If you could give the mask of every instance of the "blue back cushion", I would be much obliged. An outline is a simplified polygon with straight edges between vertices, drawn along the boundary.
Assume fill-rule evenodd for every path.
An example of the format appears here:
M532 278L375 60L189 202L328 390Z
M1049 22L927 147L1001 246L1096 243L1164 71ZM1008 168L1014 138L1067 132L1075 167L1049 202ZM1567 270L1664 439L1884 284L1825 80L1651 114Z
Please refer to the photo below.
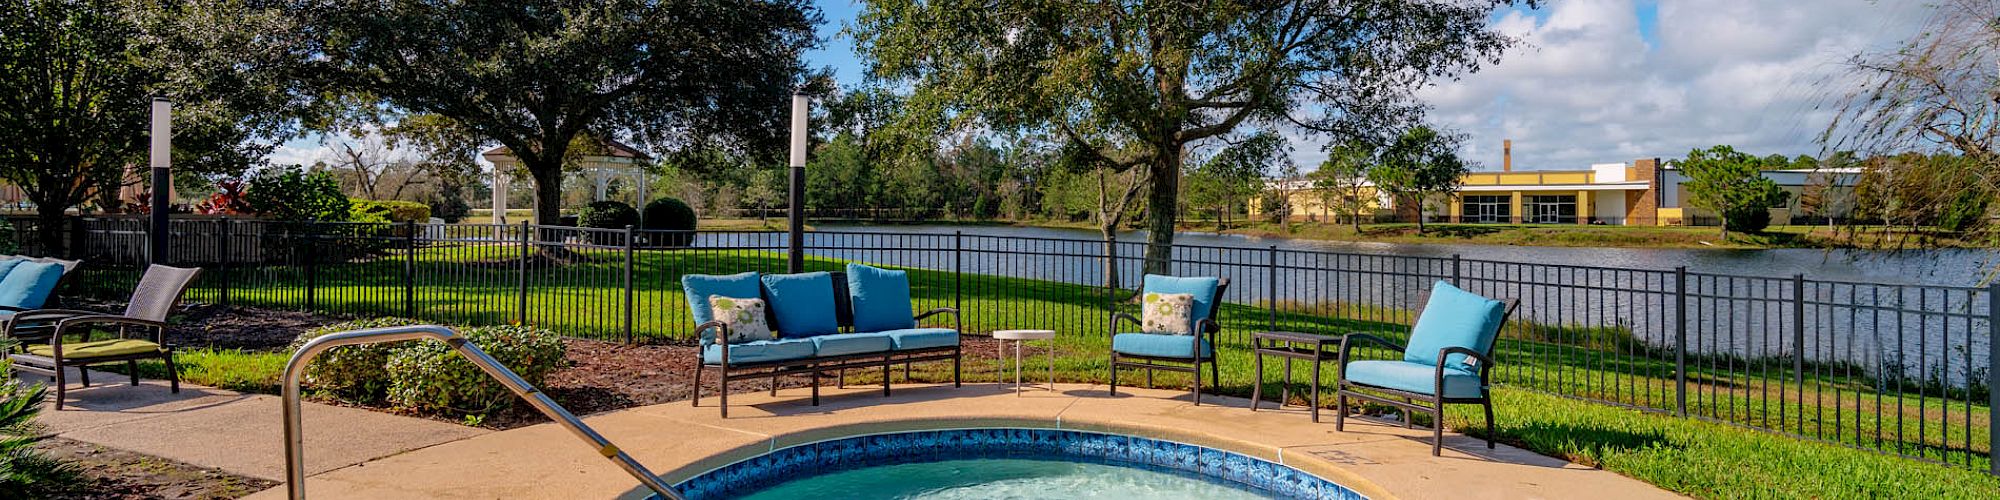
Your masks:
M51 262L40 262L24 261L16 264L0 281L0 305L29 309L42 308L63 275L62 265Z
M763 275L762 280L779 336L793 338L839 333L839 325L836 313L832 276L824 271L811 273Z
M846 265L847 282L853 309L855 332L875 332L914 328L916 324L913 318L911 291L906 271L889 270L852 263Z
M1208 318L1218 297L1216 295L1219 279L1215 277L1177 277L1148 274L1143 277L1143 293L1188 294L1193 296L1193 307L1188 320L1195 322Z
M1432 288L1430 298L1413 329L1409 344L1404 354L1405 361L1435 366L1439 364L1438 355L1440 350L1449 347L1465 347L1481 353L1489 353L1500 328L1504 312L1504 303L1462 290L1443 281L1438 281ZM1446 362L1452 367L1469 369L1464 354L1454 354Z
M12 271L15 267L24 262L29 262L25 259L15 258L5 258L0 260L0 278L4 278L4 276Z
M709 299L714 296L737 298L761 298L758 272L745 272L728 275L685 275L682 280L685 299L687 301L691 316L696 325L704 324L714 319ZM712 341L713 331L703 331L701 341L705 344Z

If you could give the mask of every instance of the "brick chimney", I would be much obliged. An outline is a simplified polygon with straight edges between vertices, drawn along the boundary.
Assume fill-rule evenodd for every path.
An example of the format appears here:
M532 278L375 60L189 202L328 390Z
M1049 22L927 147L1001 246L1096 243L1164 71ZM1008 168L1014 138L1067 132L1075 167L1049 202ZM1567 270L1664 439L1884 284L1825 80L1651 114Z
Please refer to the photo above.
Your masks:
M1511 139L1503 139L1503 172L1511 172Z

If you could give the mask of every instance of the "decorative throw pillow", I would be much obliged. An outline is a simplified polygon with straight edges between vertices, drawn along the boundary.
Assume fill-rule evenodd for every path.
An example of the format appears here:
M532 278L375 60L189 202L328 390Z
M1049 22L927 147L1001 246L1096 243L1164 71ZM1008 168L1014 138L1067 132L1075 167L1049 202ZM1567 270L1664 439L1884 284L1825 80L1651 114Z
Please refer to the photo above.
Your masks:
M1142 328L1147 333L1183 335L1193 334L1191 313L1194 301L1192 294L1177 294L1147 293L1143 295L1142 310Z
M760 340L768 340L777 338L766 321L766 305L763 299L755 298L735 298L719 296L710 296L710 304L715 320L728 325L729 333L726 342L732 344Z

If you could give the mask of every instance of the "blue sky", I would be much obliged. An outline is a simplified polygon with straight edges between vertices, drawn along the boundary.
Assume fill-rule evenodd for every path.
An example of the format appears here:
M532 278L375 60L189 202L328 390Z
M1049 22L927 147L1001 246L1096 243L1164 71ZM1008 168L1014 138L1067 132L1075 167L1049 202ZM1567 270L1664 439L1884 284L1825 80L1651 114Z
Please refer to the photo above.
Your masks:
M1581 169L1591 164L1683 156L1691 149L1726 143L1756 154L1818 154L1812 139L1830 118L1823 109L1831 83L1841 83L1842 61L1860 51L1885 47L1909 36L1927 8L1920 3L1867 0L1673 0L1557 0L1536 9L1506 8L1492 16L1493 27L1525 42L1482 71L1419 91L1419 97L1431 106L1430 123L1464 133L1469 139L1460 152L1480 168L1498 168L1500 141L1512 138L1517 169ZM817 29L824 46L807 54L808 66L831 68L842 87L851 88L863 82L865 68L842 31L858 14L863 4L853 0L819 0L825 22ZM290 142L271 158L276 163L309 163L327 151L316 136ZM1324 159L1321 140L1293 136L1294 161L1309 170Z

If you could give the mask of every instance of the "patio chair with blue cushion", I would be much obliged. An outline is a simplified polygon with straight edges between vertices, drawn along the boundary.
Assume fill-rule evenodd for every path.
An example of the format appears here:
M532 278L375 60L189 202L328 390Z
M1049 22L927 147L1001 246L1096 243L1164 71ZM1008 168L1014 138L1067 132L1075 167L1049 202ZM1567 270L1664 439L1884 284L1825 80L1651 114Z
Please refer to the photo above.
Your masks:
M1140 298L1145 319L1126 313L1114 313L1111 326L1112 335L1110 393L1116 396L1119 368L1146 369L1146 386L1151 389L1154 370L1187 372L1193 376L1193 401L1197 406L1200 402L1202 365L1207 365L1212 383L1219 383L1215 351L1215 335L1222 330L1217 318L1222 295L1229 284L1228 278L1206 277L1177 277L1148 274L1144 276ZM1120 320L1132 323L1138 331L1121 329Z
M1487 446L1493 448L1493 414L1489 388L1489 374L1494 365L1492 354L1499 332L1519 303L1514 299L1496 300L1477 295L1439 280L1420 302L1425 304L1410 334L1410 344L1406 347L1374 335L1355 333L1344 336L1340 352L1340 380L1337 395L1336 430L1343 430L1349 397L1380 403L1402 409L1404 426L1410 426L1410 411L1426 411L1432 415L1434 457L1441 452L1443 409L1446 404L1479 404L1485 409ZM1353 360L1351 351L1364 342L1401 352L1401 360Z

